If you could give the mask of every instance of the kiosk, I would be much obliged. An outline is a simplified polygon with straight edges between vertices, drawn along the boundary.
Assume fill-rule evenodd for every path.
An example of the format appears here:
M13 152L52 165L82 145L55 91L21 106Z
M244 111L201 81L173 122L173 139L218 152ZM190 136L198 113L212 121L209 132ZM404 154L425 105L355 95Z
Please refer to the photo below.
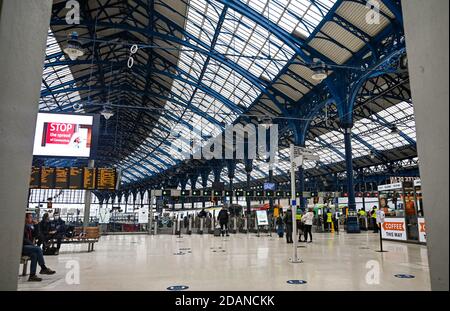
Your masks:
M385 220L382 226L382 238L388 240L393 240L417 243L425 243L426 239L424 222L422 209L420 209L422 216L417 208L417 197L416 188L412 182L401 182L378 186L379 209L383 211L385 215ZM423 223L421 226L419 222ZM423 232L420 233L421 228Z

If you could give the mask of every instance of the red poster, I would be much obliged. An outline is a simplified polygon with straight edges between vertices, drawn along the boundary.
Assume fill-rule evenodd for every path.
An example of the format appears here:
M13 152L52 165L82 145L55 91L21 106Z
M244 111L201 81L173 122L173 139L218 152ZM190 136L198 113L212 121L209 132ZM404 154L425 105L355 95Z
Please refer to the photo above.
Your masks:
M47 144L52 144L69 145L71 142L73 134L77 131L77 124L67 123L48 122L44 124L45 132L45 136L43 140L43 147Z

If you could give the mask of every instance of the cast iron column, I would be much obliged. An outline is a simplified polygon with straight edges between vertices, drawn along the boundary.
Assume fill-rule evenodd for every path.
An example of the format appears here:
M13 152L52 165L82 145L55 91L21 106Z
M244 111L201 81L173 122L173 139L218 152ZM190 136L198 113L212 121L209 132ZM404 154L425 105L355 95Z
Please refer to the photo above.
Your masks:
M345 127L344 130L345 152L346 164L348 196L348 204L349 216L347 220L347 233L359 233L360 231L358 221L356 215L356 211L355 192L354 188L353 167L353 163L351 135L351 127ZM352 215L355 213L355 216Z

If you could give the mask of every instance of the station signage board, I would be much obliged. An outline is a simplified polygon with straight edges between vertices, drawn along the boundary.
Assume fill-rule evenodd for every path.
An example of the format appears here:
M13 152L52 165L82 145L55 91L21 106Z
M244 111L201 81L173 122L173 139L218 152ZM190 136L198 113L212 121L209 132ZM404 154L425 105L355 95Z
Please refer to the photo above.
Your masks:
M269 224L268 220L267 211L265 210L257 210L256 213L257 218L257 222L258 226L265 226Z
M96 186L96 169L94 168L84 167L83 170L83 188L87 190L94 190Z
M425 243L427 242L426 229L425 219L423 217L419 217L418 219L418 223L419 239L420 242Z
M383 185L379 185L378 187L378 191L382 191L397 190L401 190L403 187L403 183L399 182L401 183L395 183Z
M143 224L148 223L149 214L149 210L148 207L141 207L140 209L139 207L138 218L138 222L139 224Z
M55 189L67 189L69 186L69 168L56 168L55 171Z
M49 167L42 167L41 169L40 184L40 188L45 189L50 189L54 188L55 178L55 168Z
M385 218L383 223L381 227L382 227L382 239L397 240L406 241L407 239L406 226L405 219L403 218Z
M69 177L69 189L82 189L83 183L83 172L82 168L76 167L72 167L70 168Z
M114 190L116 186L117 176L115 168L102 168L72 167L32 167L30 178L30 189L61 189L84 190Z
M98 168L97 171L97 189L102 190L113 190L115 189L116 181L116 170L113 168Z
M32 167L30 181L30 186L29 184L30 189L34 189L39 188L40 184L40 167Z

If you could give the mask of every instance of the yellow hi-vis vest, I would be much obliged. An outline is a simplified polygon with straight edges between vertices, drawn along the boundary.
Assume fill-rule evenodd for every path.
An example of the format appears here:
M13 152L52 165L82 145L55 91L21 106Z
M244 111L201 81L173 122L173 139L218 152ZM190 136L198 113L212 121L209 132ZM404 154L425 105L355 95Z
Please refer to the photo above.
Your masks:
M360 212L359 210L359 215L362 216L366 216L366 212L362 210Z
M376 213L378 209L374 209L372 214L372 218L375 218L376 220L377 215L376 217Z
M302 219L302 214L296 214L296 220L299 221Z
M330 212L331 213L327 213L327 222L330 223L332 222L332 213Z

